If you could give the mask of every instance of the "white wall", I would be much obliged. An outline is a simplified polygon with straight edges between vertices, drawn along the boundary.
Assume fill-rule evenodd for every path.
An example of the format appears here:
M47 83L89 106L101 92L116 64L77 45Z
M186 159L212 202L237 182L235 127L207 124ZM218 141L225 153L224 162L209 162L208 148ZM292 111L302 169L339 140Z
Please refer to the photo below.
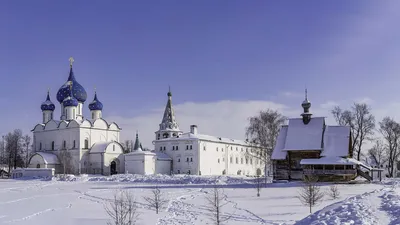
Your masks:
M156 163L156 170L155 168L156 172L154 173L159 174L168 174L168 176L171 172L171 161L169 160L157 160Z
M153 153L144 152L141 152L137 153L125 154L125 171L126 171L131 174L139 174L144 175L155 174L156 172L156 155Z
M237 175L240 170L240 175L257 175L257 169L259 169L262 175L264 172L264 166L260 160L250 157L246 153L246 147L249 152L251 150L251 146L228 143L221 143L205 140L200 140L196 138L191 138L193 139L161 140L155 141L155 150L157 151L164 150L162 151L173 159L172 166L172 170L174 174L182 173L186 173L190 170L191 174L212 175L222 175L224 170L226 175ZM189 146L188 151L185 146ZM232 162L229 160L232 156ZM176 150L176 146L178 146L178 150ZM193 148L190 149L190 144ZM189 162L186 161L189 157Z
M55 172L56 171L52 168L39 168L41 169L33 168L26 168L22 169L14 169L12 172L12 178L29 177L48 177L50 178L54 176Z

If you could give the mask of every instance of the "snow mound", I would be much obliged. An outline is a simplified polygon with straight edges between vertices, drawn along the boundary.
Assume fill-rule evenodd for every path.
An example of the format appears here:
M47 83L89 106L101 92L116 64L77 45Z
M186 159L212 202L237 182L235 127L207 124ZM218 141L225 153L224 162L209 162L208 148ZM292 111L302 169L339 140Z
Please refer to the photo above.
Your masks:
M385 194L381 196L382 200L382 202L381 206L382 210L386 211L388 215L390 215L392 218L391 224L400 224L400 216L399 218L400 212L400 193L395 191L396 190L392 190L385 193Z
M256 179L251 177L235 176L209 176L187 175L160 175L162 174L154 175L148 175L126 174L120 174L109 176L102 176L88 175L83 175L78 176L72 175L56 175L52 180L59 181L66 181L71 182L75 181L86 182L120 182L143 183L170 184L216 184L220 185L239 184L254 184ZM268 182L273 182L270 178Z
M319 211L295 223L295 225L354 225L358 224L369 225L374 225L379 224L378 220L375 216L373 210L367 199L372 195L377 193L378 189L374 191L355 196L347 199L337 203L330 205Z

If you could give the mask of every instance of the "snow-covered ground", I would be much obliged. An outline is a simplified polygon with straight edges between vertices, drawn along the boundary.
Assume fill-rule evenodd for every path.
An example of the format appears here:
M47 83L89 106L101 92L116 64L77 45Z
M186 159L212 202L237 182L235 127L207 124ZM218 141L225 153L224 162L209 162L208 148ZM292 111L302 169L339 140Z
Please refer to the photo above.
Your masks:
M138 224L145 225L149 224L166 225L178 224L182 225L191 224L195 225L212 224L206 200L207 193L210 193L212 185L217 177L193 176L143 176L119 175L110 177L98 177L88 176L76 177L72 176L62 179L54 179L49 181L33 180L0 180L0 224L59 225L105 225L110 220L104 208L104 203L109 201L118 189L131 191L138 203L140 215ZM359 184L337 185L341 194L339 199L333 200L326 196L321 204L313 209L316 213L308 217L308 208L302 205L298 198L299 187L300 183L278 183L270 184L261 190L261 197L257 197L252 178L232 177L218 177L218 185L223 188L228 203L222 209L222 214L231 218L225 223L231 225L248 224L296 224L332 224L400 224L396 216L400 214L400 191L397 184ZM169 201L166 208L157 215L142 198L151 195L151 191L156 183ZM328 184L322 184L322 190L328 191Z

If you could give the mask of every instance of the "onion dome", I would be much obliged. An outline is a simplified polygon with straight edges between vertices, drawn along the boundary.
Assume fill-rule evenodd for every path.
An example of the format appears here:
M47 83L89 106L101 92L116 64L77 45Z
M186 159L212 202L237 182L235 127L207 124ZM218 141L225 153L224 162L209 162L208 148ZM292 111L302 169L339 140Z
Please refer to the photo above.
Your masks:
M57 95L57 99L59 103L62 103L69 95L70 89L69 87L72 83L72 89L73 97L79 102L83 103L85 102L87 98L87 94L85 90L76 80L74 76L73 70L72 67L73 59L71 56L70 61L70 71L68 79L66 83L59 88Z
M50 99L49 92L48 90L47 95L46 101L43 102L41 106L41 110L43 111L47 110L49 111L53 111L55 110L55 106Z
M73 84L71 83L69 87L69 94L63 101L63 105L64 107L75 106L75 107L78 106L79 102L78 101L73 95Z
M90 106L88 106L90 110L102 110L103 108L103 104L99 101L97 97L97 93L95 91L95 95L93 101L88 105Z

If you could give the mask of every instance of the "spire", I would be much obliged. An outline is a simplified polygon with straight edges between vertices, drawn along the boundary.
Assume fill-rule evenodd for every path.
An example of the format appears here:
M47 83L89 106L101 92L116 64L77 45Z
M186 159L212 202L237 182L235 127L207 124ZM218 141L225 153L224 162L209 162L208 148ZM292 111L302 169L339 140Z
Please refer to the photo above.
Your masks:
M48 88L46 101L50 101L50 97L49 92L50 88Z
M305 90L305 99L302 103L301 105L303 109L303 113L300 115L304 118L303 119L304 124L309 124L307 123L311 120L311 116L313 114L309 112L310 106L311 108L311 103L308 99L308 95L307 88Z
M136 138L133 150L136 151L142 151L142 147L140 141L139 142L138 132L136 132Z
M170 86L169 85L169 90L167 94L168 97L171 97L172 95Z
M160 130L170 129L179 130L179 127L177 122L175 118L174 110L172 104L172 94L170 89L169 87L168 95L167 93L168 99L165 109L162 121L160 125Z
M71 69L74 61L74 58L71 56L69 59L70 65L70 67Z

